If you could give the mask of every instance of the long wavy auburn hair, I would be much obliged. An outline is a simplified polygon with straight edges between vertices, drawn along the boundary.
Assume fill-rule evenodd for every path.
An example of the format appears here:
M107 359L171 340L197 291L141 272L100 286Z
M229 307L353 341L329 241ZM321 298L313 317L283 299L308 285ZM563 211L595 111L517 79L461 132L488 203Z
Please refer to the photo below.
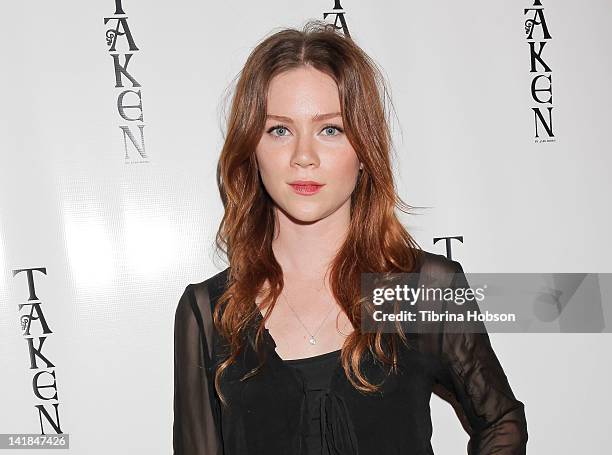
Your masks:
M345 133L364 166L351 197L351 219L345 240L328 270L332 294L351 322L354 330L346 339L341 352L342 366L350 383L364 394L378 391L380 384L371 384L359 368L363 357L367 350L392 371L396 371L399 341L407 342L403 332L398 329L396 333L361 333L361 273L409 273L415 270L418 245L408 233L396 216L395 206L407 214L412 208L398 196L394 186L390 156L392 143L385 97L388 92L382 75L376 64L352 39L337 31L333 24L311 19L302 29L283 29L267 37L257 45L248 58L239 76L227 121L227 131L218 166L218 184L225 211L215 239L217 248L227 254L230 266L228 287L219 298L214 313L214 323L228 350L226 359L219 363L213 383L222 403L227 404L220 390L220 377L245 348L249 327L256 322L259 311L254 297L262 295L262 309L270 307L265 317L257 327L254 339L259 365L240 378L246 380L260 371L266 356L262 344L266 322L284 286L282 270L273 254L272 245L275 222L274 204L263 185L256 166L255 149L264 131L268 88L272 78L283 72L308 65L330 76L337 84ZM263 291L266 279L270 286Z

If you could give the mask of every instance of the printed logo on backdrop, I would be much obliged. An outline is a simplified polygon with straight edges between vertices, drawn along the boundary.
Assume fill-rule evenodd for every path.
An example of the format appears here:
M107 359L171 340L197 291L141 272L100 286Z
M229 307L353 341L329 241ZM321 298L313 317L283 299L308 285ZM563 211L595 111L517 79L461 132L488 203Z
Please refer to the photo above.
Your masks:
M438 241L445 240L446 257L451 260L452 260L452 253L451 242L452 240L456 240L462 243L463 243L463 236L450 236L446 237L434 237L433 242L434 246Z
M533 76L531 82L531 99L537 104L532 108L534 115L535 143L556 142L553 130L553 120L552 71L544 56L544 48L552 39L547 25L541 0L534 0L533 7L524 9L524 15L528 17L525 22L525 31L530 53L530 72Z
M327 11L323 13L323 19L327 19L329 16L333 16L334 19L333 24L336 29L341 29L346 36L350 37L350 33L345 19L345 10L342 8L340 0L334 0L334 6L331 11Z
M112 58L115 80L115 88L118 88L116 101L119 127L123 139L125 160L128 164L149 162L145 148L143 114L141 86L132 73L128 70L128 66L135 52L139 51L128 23L128 18L122 6L122 0L115 0L115 12L113 16L104 18L104 23L111 26L105 33L108 50ZM117 51L117 44L126 50L122 53Z
M48 338L54 333L45 314L43 303L36 293L34 275L35 271L46 275L46 267L12 270L13 276L21 274L25 271L26 280L22 280L24 295L28 295L27 301L18 305L19 322L23 337L27 346L27 359L31 376L27 381L31 386L41 434L0 434L0 448L55 448L68 449L68 435L61 428L59 411L60 403L58 395L56 372L56 365L52 362L53 357L50 352Z

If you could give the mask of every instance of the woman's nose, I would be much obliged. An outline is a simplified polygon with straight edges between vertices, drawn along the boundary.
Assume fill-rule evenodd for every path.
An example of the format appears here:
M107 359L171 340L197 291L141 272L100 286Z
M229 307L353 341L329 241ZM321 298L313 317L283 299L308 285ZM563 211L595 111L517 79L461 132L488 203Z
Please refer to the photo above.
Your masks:
M302 167L306 167L312 165L318 165L318 155L316 151L316 144L314 140L306 135L301 135L296 142L294 152L292 158L292 163Z

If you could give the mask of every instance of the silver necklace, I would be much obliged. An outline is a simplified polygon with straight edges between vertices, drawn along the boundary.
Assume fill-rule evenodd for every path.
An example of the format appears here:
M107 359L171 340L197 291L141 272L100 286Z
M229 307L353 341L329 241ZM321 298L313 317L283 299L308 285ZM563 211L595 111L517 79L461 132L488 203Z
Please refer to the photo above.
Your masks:
M316 331L312 334L304 324L295 311L289 303L283 292L282 294L283 298L293 313L300 323L304 328L309 335L310 336L309 340L308 340L310 344L314 345L316 344L316 340L315 336L321 328L329 315L334 310L334 305L331 305L331 308Z

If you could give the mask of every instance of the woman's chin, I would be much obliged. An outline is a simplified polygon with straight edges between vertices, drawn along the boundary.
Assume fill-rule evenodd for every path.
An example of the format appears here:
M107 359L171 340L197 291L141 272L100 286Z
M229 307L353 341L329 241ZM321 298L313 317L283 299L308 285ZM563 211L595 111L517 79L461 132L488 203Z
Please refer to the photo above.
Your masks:
M287 210L283 210L285 214L292 221L296 223L305 224L310 224L320 220L325 217L325 212L319 207L289 207Z

